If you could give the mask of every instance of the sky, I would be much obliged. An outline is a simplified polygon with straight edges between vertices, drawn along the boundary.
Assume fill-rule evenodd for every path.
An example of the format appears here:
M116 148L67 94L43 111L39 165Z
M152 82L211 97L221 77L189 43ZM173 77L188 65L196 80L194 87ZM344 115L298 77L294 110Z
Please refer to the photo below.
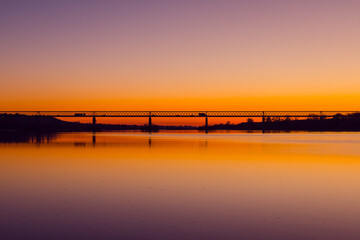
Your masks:
M177 1L167 0L91 1L68 0L56 1L1 0L0 5L0 110L305 110L360 110L360 1L356 0L240 0L236 1L224 0L187 0Z

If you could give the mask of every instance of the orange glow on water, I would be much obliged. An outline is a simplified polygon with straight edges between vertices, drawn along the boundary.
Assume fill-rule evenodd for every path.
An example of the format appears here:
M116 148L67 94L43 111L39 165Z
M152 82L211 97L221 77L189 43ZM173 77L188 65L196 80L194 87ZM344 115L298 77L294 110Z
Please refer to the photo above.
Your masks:
M210 232L223 235L229 232L238 236L247 236L251 239L261 238L265 232L276 239L306 239L316 234L319 239L341 239L360 236L358 231L360 190L358 134L252 134L230 133L200 134L192 133L178 134L166 133L157 134L133 133L76 133L60 134L42 143L0 143L1 200L0 206L4 206L0 219L11 215L3 223L7 225L31 219L35 224L32 232L44 230L36 228L50 218L52 224L63 224L70 214L76 228L60 229L63 234L74 233L82 235L89 232L88 225L96 226L98 234L108 232L118 236L138 234L142 239L148 232L121 226L134 224L142 229L152 222L163 227L150 226L155 237L163 231L165 226L169 227L182 226L175 233L190 233L200 239L206 239L202 226L206 225L206 234ZM171 238L174 233L170 231L163 234ZM103 221L113 223L104 227Z

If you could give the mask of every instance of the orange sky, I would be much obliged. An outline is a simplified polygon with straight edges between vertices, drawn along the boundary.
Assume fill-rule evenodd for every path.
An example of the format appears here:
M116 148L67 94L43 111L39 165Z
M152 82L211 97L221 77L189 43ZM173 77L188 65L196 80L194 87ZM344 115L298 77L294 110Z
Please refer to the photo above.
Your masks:
M166 1L155 1L151 5L144 2L137 4L125 1L120 3L104 3L93 1L86 3L38 3L30 4L25 1L20 5L5 0L0 7L0 110L360 110L360 58L359 1L270 1L260 0L255 3L251 1L184 1L180 3L170 3Z

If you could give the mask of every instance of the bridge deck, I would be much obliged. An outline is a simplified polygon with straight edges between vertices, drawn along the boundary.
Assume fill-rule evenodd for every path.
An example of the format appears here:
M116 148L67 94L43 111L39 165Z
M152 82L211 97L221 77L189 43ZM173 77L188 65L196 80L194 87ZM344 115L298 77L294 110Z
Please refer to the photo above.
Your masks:
M345 116L355 114L360 114L360 111L0 111L0 114L20 114L28 116L39 116L62 117L313 117L332 117L338 114Z

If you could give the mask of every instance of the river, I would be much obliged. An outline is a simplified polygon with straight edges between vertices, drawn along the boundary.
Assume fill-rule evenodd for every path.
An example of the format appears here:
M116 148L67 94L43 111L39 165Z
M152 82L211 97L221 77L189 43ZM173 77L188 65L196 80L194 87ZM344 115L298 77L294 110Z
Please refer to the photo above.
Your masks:
M204 133L195 131L181 132L165 132L155 133L127 132L59 133L46 136L23 136L0 138L0 239L207 239L327 239L360 239L360 133L271 133L230 131Z

